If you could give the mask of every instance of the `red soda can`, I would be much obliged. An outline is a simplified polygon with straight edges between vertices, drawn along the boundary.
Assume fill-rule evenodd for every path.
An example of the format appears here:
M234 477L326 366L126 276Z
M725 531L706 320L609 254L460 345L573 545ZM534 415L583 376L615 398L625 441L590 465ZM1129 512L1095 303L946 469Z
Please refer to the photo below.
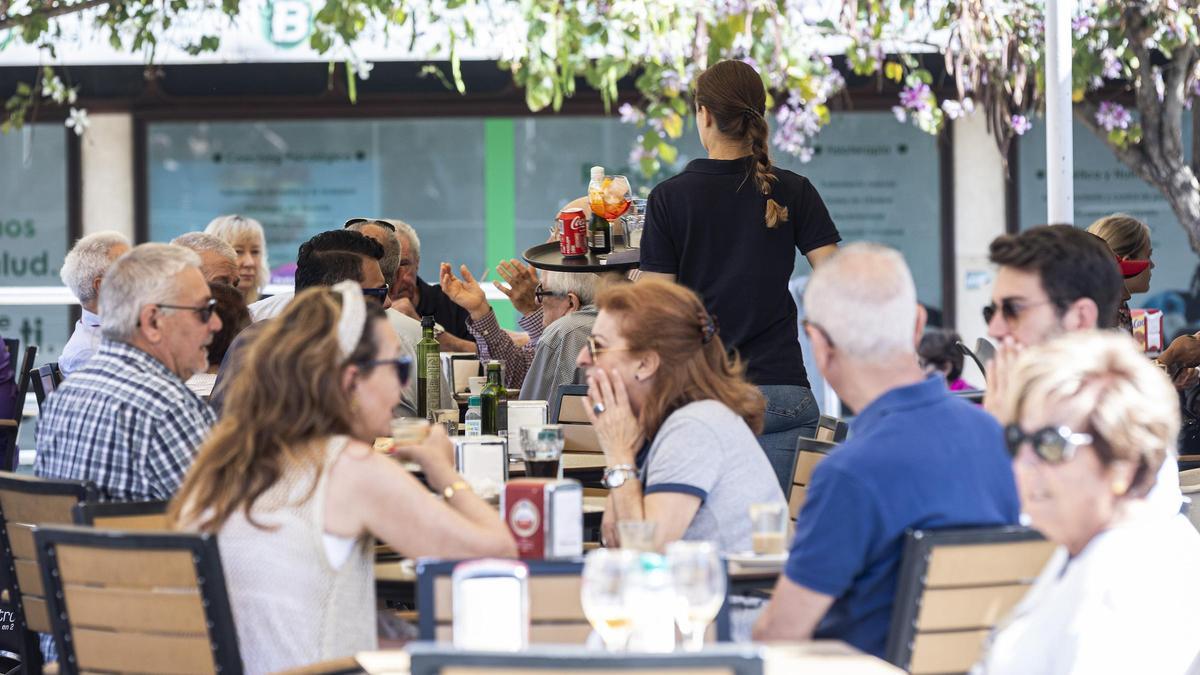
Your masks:
M582 208L568 208L562 210L557 217L560 227L560 252L564 258L584 257L588 254L587 235L587 221Z

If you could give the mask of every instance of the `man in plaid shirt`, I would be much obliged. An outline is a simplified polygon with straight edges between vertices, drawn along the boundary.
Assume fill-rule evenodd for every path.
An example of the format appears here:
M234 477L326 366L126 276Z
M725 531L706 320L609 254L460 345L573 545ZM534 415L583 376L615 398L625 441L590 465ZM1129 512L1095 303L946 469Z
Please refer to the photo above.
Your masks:
M102 340L98 353L48 397L38 425L35 475L51 479L90 480L96 484L103 499L115 501L166 500L173 496L191 463L198 447L217 418L210 407L183 384L190 376L207 368L207 347L221 326L196 253L181 247L162 244L142 244L117 260L108 270L100 294Z

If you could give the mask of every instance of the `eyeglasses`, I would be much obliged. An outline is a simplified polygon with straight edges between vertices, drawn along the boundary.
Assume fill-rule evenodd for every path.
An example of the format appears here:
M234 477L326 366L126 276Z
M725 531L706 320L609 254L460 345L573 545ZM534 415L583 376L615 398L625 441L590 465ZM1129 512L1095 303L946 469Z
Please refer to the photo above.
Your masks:
M1030 303L1021 303L1009 298L1004 298L1001 302L999 309L1003 317L1006 322L1015 322L1024 311L1033 307L1053 303L1049 300ZM990 324L998 308L994 302L982 308L982 312L985 323Z
M628 348L608 347L601 347L597 345L595 336L589 335L586 342L586 347L588 354L590 360L594 360L596 356L607 352L624 351L632 351Z
M390 231L395 233L395 226L384 220L373 218L351 218L346 221L344 225L344 229L359 224L372 224L377 225Z
M373 298L374 299L381 303L387 298L389 290L389 284L384 284L383 286L374 288L362 288L362 292L364 296Z
M156 307L164 309L169 309L186 310L196 312L201 322L206 324L210 321L212 316L216 309L217 301L215 298L211 298L202 306L197 307L158 303Z
M407 384L411 371L412 359L408 357L399 357L394 359L381 359L362 361L358 365L365 370L368 370L378 366L391 365L395 368L397 375L402 386Z
M536 288L534 293L536 304L541 305L545 297L567 297L569 293L561 291L553 291L545 290L540 283Z
M831 348L836 347L834 342L826 330L820 324L803 318L802 325L806 328L810 328L821 335Z
M1004 429L1006 446L1011 456L1016 457L1021 447L1027 442L1031 444L1034 454L1047 463L1058 464L1069 461L1073 458L1078 447L1091 444L1095 441L1091 434L1075 432L1066 426L1048 427L1026 434L1017 424L1009 424Z

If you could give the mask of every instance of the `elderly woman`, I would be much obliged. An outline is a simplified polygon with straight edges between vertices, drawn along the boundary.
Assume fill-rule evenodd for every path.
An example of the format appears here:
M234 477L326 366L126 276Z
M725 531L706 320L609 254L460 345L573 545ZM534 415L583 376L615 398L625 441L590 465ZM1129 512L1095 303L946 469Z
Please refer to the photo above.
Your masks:
M604 521L605 543L618 545L615 523L626 520L655 522L655 545L660 548L675 540L712 540L727 554L751 549L750 504L785 501L770 463L755 438L763 423L764 397L743 378L740 363L728 357L714 321L693 291L659 279L636 283L615 285L601 292L597 299L598 312L588 344L581 351L576 364L587 371L589 416L607 460L604 482L612 491Z
M223 417L202 446L170 510L182 529L217 533L246 673L268 673L377 648L373 568L375 539L380 539L405 557L515 556L515 544L495 510L473 493L455 469L451 444L438 425L421 445L397 448L396 455L420 465L431 492L394 460L372 449L375 438L390 435L390 421L412 361L400 358L402 345L378 304L365 302L359 285L348 281L303 292L255 339L243 370L234 379Z
M1023 509L1033 526L1059 547L1023 601L999 627L975 673L994 675L1052 673L1185 673L1200 649L1194 613L1200 604L1200 591L1193 574L1200 566L1200 535L1183 516L1153 509L1144 500L1180 426L1174 391L1164 375L1150 364L1126 336L1095 333L1072 335L1026 351L1018 362L1006 404L1012 420L1005 431Z
M243 216L234 214L218 216L207 225L204 232L221 238L233 247L237 256L239 282L238 286L248 306L261 298L261 291L267 284L270 278L264 229L259 221Z

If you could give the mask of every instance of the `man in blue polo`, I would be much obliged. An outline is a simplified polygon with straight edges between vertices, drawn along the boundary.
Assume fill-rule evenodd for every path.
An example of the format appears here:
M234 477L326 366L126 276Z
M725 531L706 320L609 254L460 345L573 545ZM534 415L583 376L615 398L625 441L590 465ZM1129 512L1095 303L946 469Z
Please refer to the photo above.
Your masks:
M884 656L905 530L1016 524L1020 506L999 423L982 410L950 395L939 373L926 378L914 350L925 323L910 272L899 252L879 245L861 243L845 247L815 271L805 291L806 329L819 370L847 405L859 411L850 438L817 466L797 523L795 540L772 598L753 628L756 640L839 639L878 657Z

